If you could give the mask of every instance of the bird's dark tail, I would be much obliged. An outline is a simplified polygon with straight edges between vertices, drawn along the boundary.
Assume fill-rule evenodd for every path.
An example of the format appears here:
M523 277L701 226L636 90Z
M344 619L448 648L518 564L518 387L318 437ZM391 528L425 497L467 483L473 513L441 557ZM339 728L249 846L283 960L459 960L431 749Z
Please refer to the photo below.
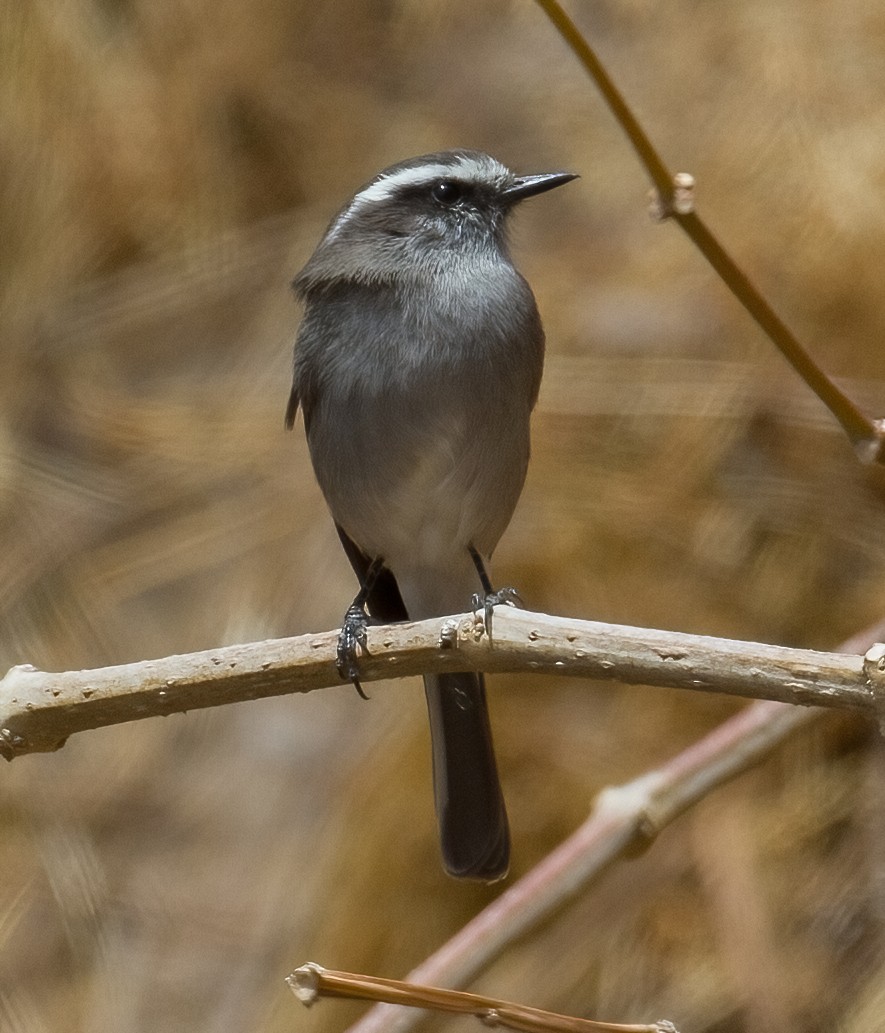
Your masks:
M434 789L444 866L453 877L493 882L504 877L508 872L510 847L509 828L493 750L483 676L474 672L425 676L425 687L431 727Z

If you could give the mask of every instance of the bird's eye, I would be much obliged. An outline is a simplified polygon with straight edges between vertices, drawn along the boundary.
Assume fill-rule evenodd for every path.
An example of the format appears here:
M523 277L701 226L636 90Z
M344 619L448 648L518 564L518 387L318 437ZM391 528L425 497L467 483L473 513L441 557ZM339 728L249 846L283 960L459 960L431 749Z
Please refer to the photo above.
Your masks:
M458 183L451 180L442 180L433 185L431 191L432 197L439 203L449 206L456 204L462 198L463 194L462 188Z

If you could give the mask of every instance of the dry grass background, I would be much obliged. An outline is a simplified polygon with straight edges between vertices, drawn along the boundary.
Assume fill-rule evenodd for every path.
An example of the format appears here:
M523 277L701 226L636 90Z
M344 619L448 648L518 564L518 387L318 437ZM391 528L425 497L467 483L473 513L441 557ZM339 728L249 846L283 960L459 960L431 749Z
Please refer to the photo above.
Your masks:
M281 430L297 309L286 287L337 206L379 167L408 155L452 145L483 147L522 171L573 168L584 178L520 212L514 244L546 318L550 356L526 494L496 559L496 580L518 584L531 607L595 618L826 648L885 613L885 485L881 471L860 468L839 433L676 230L645 218L646 178L572 58L532 3L396 0L370 5L272 0L2 0L0 7L0 245L3 379L0 383L0 661L60 669L93 666L335 626L354 588L308 467L302 433ZM83 734L55 755L25 757L0 773L0 1024L3 1033L342 1030L360 1007L332 1002L305 1013L284 988L283 975L304 960L399 977L499 891L447 881L437 861L423 701L415 683L376 686L367 705L348 688ZM766 765L719 792L496 964L480 981L484 991L582 1015L640 1022L667 1015L691 1033L881 1030L885 990L885 755L872 727L829 717ZM570 5L671 164L699 177L701 212L819 358L875 414L885 413L885 254L884 13L861 0L752 0L739 4L576 1ZM703 696L525 678L493 679L493 713L520 875L581 821L599 787L633 777L715 725L733 706Z

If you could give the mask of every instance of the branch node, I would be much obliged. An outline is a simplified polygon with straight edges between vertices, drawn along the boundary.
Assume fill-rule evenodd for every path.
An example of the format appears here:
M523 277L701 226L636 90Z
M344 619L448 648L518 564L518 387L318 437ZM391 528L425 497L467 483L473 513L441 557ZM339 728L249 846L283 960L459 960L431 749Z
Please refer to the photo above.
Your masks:
M885 449L885 419L876 419L871 422L873 432L871 436L856 438L853 442L853 447L858 458L865 466L883 462L883 449Z
M658 813L655 806L657 790L661 787L661 777L659 771L653 771L622 785L605 787L597 794L593 811L633 824L634 840L630 852L637 854L643 852L654 840L667 822L666 813Z
M319 990L320 980L323 970L321 966L311 961L296 969L286 977L286 982L299 1001L307 1007L312 1006L320 997Z
M0 756L8 761L12 761L20 752L26 752L27 742L23 737L16 734L8 727L2 727L0 730Z
M667 197L663 196L656 186L649 191L649 212L652 219L656 221L663 221L674 215L685 215L693 213L695 209L695 178L690 173L681 172L674 175L672 183L672 189Z
M438 642L439 648L444 649L454 649L457 645L459 621L453 617L445 620L440 630Z
M484 635L488 635L490 641L491 639L491 632L490 621L487 620L484 602L474 609L472 613L472 621L463 623L462 630L476 642L480 642Z
M885 643L874 643L866 652L863 659L863 672L874 703L874 709L879 723L880 733L885 735Z

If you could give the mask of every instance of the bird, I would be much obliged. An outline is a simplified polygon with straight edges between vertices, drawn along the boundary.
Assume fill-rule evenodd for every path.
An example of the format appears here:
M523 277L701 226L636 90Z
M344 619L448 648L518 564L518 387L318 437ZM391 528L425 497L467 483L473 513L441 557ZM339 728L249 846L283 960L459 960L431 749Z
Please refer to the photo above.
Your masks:
M334 217L292 287L305 308L295 341L293 383L284 421L290 430L301 407L313 470L361 588L346 615L339 642L339 671L359 687L356 657L368 617L384 623L462 613L480 588L489 608L507 594L493 595L487 569L494 549L510 520L525 481L530 449L530 417L539 393L546 342L534 295L512 260L507 235L508 217L519 202L578 178L568 171L519 176L484 151L456 149L413 157L384 169L363 185ZM510 831L494 753L483 675L466 671L424 676L430 727L434 795L444 869L453 877L492 883L508 874Z

